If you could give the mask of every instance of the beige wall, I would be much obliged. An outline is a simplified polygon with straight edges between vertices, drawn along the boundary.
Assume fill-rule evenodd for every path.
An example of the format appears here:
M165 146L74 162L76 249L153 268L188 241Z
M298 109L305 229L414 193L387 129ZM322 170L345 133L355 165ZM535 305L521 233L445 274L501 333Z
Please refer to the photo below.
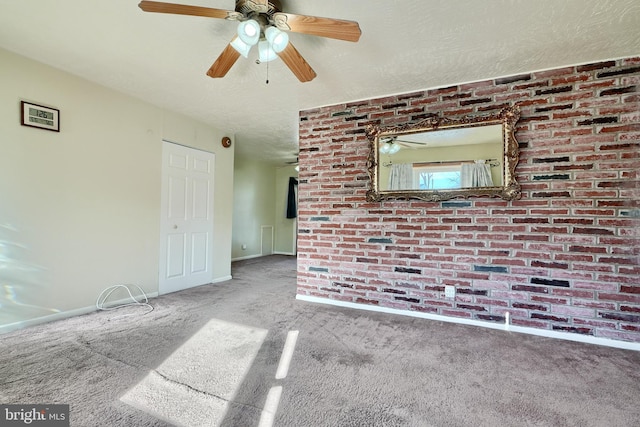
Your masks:
M273 165L247 158L239 157L235 159L234 178L234 188L232 256L234 260L257 257L262 255L261 238L261 226L275 226L275 190L276 170ZM241 248L246 244L246 249Z
M213 152L216 156L215 184L214 275L217 281L230 277L233 168L233 148L223 149L220 144L223 132L9 52L0 49L0 217L0 327L60 312L75 312L93 306L102 289L118 284L135 284L152 294L158 290L161 151L163 139ZM20 126L20 99L60 109L61 133Z

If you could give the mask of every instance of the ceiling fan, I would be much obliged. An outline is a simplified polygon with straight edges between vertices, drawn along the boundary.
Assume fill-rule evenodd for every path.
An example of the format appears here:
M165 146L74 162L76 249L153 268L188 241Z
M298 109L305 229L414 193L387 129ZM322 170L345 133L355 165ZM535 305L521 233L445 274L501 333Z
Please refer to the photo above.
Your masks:
M288 39L287 31L354 42L359 40L361 31L357 22L337 19L300 15L282 12L280 0L237 0L233 11L198 6L142 0L138 5L144 12L152 12L206 17L224 19L231 21L239 21L238 32L209 69L206 74L213 78L224 77L241 55L246 56L253 45L258 44L260 58L260 62L270 61L278 56L301 82L307 82L316 78L316 73Z
M404 140L398 139L398 135L390 137L380 138L380 146L379 151L384 154L394 154L398 152L402 147L412 149L416 149L420 146L426 146L428 143L419 141Z

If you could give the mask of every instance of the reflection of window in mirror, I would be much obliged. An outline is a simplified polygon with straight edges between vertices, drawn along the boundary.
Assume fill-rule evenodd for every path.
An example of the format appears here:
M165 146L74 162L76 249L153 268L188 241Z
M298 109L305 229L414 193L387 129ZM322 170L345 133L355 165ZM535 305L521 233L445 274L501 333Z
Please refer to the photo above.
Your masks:
M461 164L456 165L426 166L413 166L414 188L422 190L432 190L455 189L461 188Z

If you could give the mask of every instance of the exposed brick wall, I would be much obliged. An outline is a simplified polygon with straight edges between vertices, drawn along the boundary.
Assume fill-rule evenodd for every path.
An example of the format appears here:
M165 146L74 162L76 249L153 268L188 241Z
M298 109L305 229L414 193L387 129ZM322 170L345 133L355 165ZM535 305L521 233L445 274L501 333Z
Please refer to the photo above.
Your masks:
M300 156L298 270L298 294L491 322L503 322L508 311L513 325L570 332L627 341L640 341L640 58L629 58L526 74L308 110L300 112ZM495 111L507 105L518 105L522 113L516 133L521 149L516 175L522 186L522 199L510 202L492 198L459 199L443 202L405 201L365 202L369 181L366 165L369 148L364 126L371 123L386 126L418 121L434 113L457 117ZM456 300L444 298L444 285L456 285Z

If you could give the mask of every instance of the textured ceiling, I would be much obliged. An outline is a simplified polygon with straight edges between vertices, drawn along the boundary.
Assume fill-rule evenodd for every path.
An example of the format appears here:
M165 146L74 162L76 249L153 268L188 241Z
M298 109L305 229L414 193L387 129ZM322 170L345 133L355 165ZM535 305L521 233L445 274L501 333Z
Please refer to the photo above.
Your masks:
M358 21L362 30L361 40L355 43L291 33L290 40L319 75L310 83L300 83L279 59L268 64L268 85L266 64L255 64L256 53L252 52L248 59L240 58L224 79L211 79L204 74L235 34L235 23L219 19L141 12L135 0L90 1L0 0L0 47L7 49L165 108L187 115L234 134L237 152L282 164L296 158L298 135L298 112L303 109L562 66L636 55L640 55L640 0L322 0L281 0L285 12ZM173 2L233 10L235 0L171 0Z

